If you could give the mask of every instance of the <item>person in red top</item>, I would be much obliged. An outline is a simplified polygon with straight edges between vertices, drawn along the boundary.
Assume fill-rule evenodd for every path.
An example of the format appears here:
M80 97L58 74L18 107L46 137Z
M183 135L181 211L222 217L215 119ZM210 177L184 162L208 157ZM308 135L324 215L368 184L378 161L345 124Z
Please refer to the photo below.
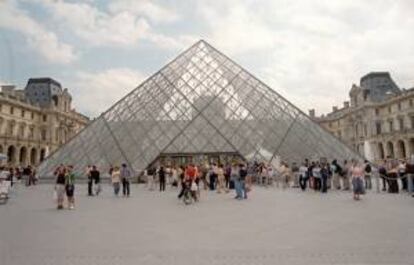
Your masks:
M185 174L185 178L186 176L187 180L191 181L195 181L196 175L197 171L196 173L196 168L191 164L189 164L186 169Z
M198 188L194 190L192 186L197 184L198 170L193 164L189 164L186 168L185 170L183 187L178 196L178 198L181 198L183 196L185 189L191 189L191 193L195 201L197 201L197 192Z

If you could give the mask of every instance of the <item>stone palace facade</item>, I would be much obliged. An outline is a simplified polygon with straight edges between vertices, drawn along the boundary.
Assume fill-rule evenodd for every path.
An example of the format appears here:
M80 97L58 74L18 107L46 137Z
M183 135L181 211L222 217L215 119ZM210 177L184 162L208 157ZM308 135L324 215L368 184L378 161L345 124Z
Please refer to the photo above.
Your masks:
M0 153L8 155L8 161L2 161L0 165L15 166L37 165L42 161L52 152L71 138L90 121L87 117L75 111L71 106L72 98L67 89L62 89L61 84L50 78L30 78L24 89L17 89L12 85L2 86L0 94Z
M387 157L398 158L410 158L414 153L414 88L408 89L400 89L393 80L388 72L372 72L362 77L359 85L353 85L349 93L350 97L350 101L345 101L342 109L334 106L331 113L317 117L314 109L309 111L309 115L322 126L353 148L368 159L372 161L377 161Z

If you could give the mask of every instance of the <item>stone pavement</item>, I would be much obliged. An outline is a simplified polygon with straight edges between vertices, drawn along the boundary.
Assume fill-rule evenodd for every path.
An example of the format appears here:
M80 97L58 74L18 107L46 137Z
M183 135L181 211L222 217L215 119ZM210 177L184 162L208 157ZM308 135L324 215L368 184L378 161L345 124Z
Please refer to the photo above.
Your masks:
M86 185L77 185L77 210L56 211L52 202L52 185L42 185L27 188L20 187L7 205L0 205L0 265L42 265L71 264L75 265L138 264L283 264L414 264L414 198L402 194L396 195L370 193L359 202L353 201L350 192L334 192L322 194L309 191L305 193L293 189L284 191L274 188L255 188L248 201L235 201L232 194L219 194L203 191L201 202L187 206L177 199L175 189L163 193L146 191L142 186L133 185L131 198L114 198L108 185L100 197L86 197Z

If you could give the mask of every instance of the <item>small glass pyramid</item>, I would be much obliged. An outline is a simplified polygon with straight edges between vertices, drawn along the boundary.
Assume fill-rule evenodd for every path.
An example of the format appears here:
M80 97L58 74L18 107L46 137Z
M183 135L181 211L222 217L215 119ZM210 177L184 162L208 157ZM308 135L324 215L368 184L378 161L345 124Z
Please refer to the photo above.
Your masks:
M141 84L91 123L67 143L49 156L39 167L39 176L50 176L59 164L72 164L78 172L83 172L87 165L96 165L101 168L126 163L137 173L142 171L163 154L236 153L246 160L271 161L276 157L289 163L322 158L344 160L360 157L339 140L315 123L304 113L269 87L203 40L200 40Z

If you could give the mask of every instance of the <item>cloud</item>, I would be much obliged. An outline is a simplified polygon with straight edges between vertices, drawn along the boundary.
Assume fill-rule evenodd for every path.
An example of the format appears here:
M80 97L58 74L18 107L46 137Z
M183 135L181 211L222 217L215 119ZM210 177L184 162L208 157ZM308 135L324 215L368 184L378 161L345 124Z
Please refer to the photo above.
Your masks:
M414 41L411 32L414 27L414 5L409 1L325 1L321 0L309 1L304 0L294 1L283 0L275 1L242 1L231 0L218 3L214 1L199 1L196 10L198 15L204 22L208 30L208 39L219 49L253 65L253 73L261 78L273 88L304 110L315 108L320 112L330 112L333 105L340 105L349 98L348 93L353 83L358 83L361 76L372 71L389 71L401 87L410 87L414 86L414 55L413 51Z
M178 16L172 9L168 9L151 1L143 0L138 1L120 0L110 2L106 8L98 8L90 3L84 2L67 2L59 0L55 1L51 0L37 0L47 9L55 21L65 27L65 28L90 45L97 46L131 47L144 40L149 41L164 49L174 49L181 48L190 43L187 41L191 38L185 35L176 37L170 37L161 33L157 32L151 27L150 23L170 23L177 20Z
M74 104L77 110L91 116L97 116L106 110L120 99L139 85L144 78L144 76L141 72L127 68L115 68L97 72L77 72L72 80L68 80L65 82L69 87L70 92L74 95Z
M218 46L232 54L242 53L254 50L270 48L277 43L272 31L261 17L252 12L252 7L248 4L243 4L238 1L227 1L223 2L213 1L202 1L197 7L196 11L205 23L209 31L208 35L208 39L213 40Z
M48 61L52 63L66 64L75 60L77 56L74 52L73 47L68 44L61 42L58 38L55 33L47 30L43 26L33 19L26 13L23 10L19 9L13 1L0 2L0 27L10 30L18 32L24 35L27 43L31 49L35 51L45 58Z
M112 14L103 11L88 3L78 3L59 1L45 0L41 0L40 3L49 10L51 15L55 21L63 25L67 29L78 37L90 44L100 46L110 45L121 46L126 46L134 44L144 36L149 28L149 24L145 18L135 16L129 12L119 12Z
M178 14L172 9L168 9L158 4L153 1L147 0L113 0L108 4L108 9L111 13L116 14L122 12L127 12L139 16L145 16L150 20L157 23L174 22L179 18Z

